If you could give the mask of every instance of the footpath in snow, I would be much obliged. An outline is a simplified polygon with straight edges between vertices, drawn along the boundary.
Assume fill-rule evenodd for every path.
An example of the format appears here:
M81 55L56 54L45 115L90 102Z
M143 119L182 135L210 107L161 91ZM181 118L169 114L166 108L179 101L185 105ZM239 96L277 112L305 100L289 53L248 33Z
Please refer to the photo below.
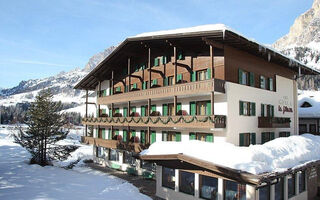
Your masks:
M74 169L68 170L55 166L42 167L38 165L28 165L29 153L17 144L13 143L13 139L9 135L13 132L6 127L0 127L0 200L12 199L19 200L43 199L52 200L59 199L96 200L100 199L121 200L146 200L150 198L140 193L138 189L131 184L121 179L96 171L83 167L80 162ZM54 164L60 166L65 166L81 157L82 158L90 158L92 151L92 147L82 146L66 161ZM71 137L62 142L71 143L79 143L73 138L77 138L79 134L72 132Z

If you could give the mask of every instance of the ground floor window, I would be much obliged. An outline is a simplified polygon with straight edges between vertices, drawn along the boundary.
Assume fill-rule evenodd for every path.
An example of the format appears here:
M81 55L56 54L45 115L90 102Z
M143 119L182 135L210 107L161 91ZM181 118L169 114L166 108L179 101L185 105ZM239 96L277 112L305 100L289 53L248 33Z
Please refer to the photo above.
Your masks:
M289 176L288 177L288 186L287 184L288 190L288 198L290 198L294 196L295 196L295 180L296 182L295 177L295 175L294 174Z
M212 138L214 138L212 133L195 133L191 132L190 134L189 132L189 140L197 140L209 142L213 142L214 139Z
M256 134L254 133L240 133L239 136L239 146L249 146L251 144L256 144Z
M97 146L96 149L96 157L101 158L105 157L104 156L104 148L102 147Z
M316 124L309 124L309 132L312 133L316 133Z
M174 190L175 188L175 169L164 167L162 167L162 186L165 187L169 188Z
M290 132L279 132L279 137L289 137L290 136Z
M218 198L218 179L213 177L205 176L201 175L199 176L200 190L200 197L204 199L215 200L219 199Z
M265 186L264 186L260 188L259 189L259 200L269 200L270 198L270 187L271 186L267 185Z
M274 132L262 132L261 137L261 144L263 144L276 138L275 137L275 136Z
M195 174L193 173L188 172L184 171L179 171L179 191L187 194L194 195L194 188Z
M162 141L181 141L181 133L179 132L174 132L168 131L170 132L163 131L162 134Z
M227 200L245 200L246 198L246 185L239 184L235 182L226 180L224 180L224 199Z
M124 163L126 163L132 166L135 166L136 160L132 155L134 154L132 152L124 151Z
M156 170L156 165L153 163L141 160L141 168L146 170L155 172Z
M300 173L299 171L299 193L301 193L305 191L306 189L306 176L305 171L301 171Z
M307 133L307 125L305 124L299 124L299 133Z
M118 151L114 149L110 149L109 156L109 160L112 161L119 161L119 152Z
M282 177L275 185L275 200L283 200L284 198L284 180Z

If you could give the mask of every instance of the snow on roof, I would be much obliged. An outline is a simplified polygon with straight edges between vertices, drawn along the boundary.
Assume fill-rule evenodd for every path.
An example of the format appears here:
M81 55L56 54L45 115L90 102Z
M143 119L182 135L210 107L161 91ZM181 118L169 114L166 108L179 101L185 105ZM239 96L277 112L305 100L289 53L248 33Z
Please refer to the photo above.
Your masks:
M214 164L248 172L256 175L264 173L275 172L283 172L290 168L299 167L310 162L320 160L320 136L316 136L308 134L297 136L292 136L285 138L278 138L262 145L251 145L248 147L242 147L236 146L230 143L223 142L213 143L197 141L196 140L179 142L157 142L153 144L147 149L141 152L140 155L160 155L177 154L181 153L185 155L191 156Z
M147 37L165 35L177 34L190 33L202 32L213 31L221 31L230 30L234 32L232 29L227 26L223 24L209 24L207 25L203 25L191 27L183 28L168 30L159 31L142 33L135 36L130 37L130 38L143 37Z
M308 118L320 118L320 91L302 91L298 97L298 111L299 117ZM311 106L312 107L302 107L300 106L304 104L304 102L308 102Z

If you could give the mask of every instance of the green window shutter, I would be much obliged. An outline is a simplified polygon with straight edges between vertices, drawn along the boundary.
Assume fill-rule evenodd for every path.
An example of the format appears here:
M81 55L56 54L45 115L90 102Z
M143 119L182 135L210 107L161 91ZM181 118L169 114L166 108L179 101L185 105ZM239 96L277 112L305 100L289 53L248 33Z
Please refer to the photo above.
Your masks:
M287 132L286 135L286 137L290 137L290 132Z
M112 109L109 109L109 117L112 117Z
M179 142L181 141L181 133L180 132L176 132L176 141Z
M102 138L105 139L106 139L106 136L105 133L106 135L105 130L103 127L102 132Z
M192 132L190 132L189 135L189 140L195 140L196 138L196 134Z
M255 86L255 83L254 74L255 73L251 72L249 73L250 85L251 86Z
M115 113L120 113L120 109L118 108L116 108L115 111Z
M154 66L159 66L159 60L160 59L156 58L154 60Z
M119 135L119 130L117 128L116 133L116 135Z
M112 137L111 129L108 129L108 138L109 140L113 138Z
M266 88L265 81L265 77L264 76L260 76L260 88L265 89Z
M102 109L102 114L106 114L106 109Z
M163 104L162 107L162 115L164 116L168 116L168 104Z
M251 142L250 140L251 144L255 145L256 143L256 133L252 133L250 134L250 138Z
M239 146L244 146L244 135L245 134L241 133L239 135Z
M206 105L206 115L211 115L211 101L208 101Z
M191 115L195 116L196 114L196 102L190 102L190 113L189 111L190 115Z
M274 106L271 106L271 117L274 117Z
M264 110L265 112L265 105L263 104L261 104L261 117L264 117L265 115Z
M143 90L147 89L147 85L145 80L142 84L142 90Z
M242 84L242 74L243 72L240 68L238 71L239 84Z
M184 56L182 51L178 51L178 54L177 59L180 60L184 60Z
M162 134L162 141L167 141L167 132L163 131Z
M182 80L182 74L177 74L177 82Z
M211 79L211 68L209 68L211 67L207 68L206 77L207 79Z
M251 102L250 105L250 109L251 113L250 114L251 116L255 116L256 114L256 106L254 105L257 105L253 102Z
M144 144L145 144L145 133L142 129L141 134L141 143Z
M104 90L103 92L103 96L107 96L107 90Z
M270 133L270 138L271 140L275 139L275 133L273 132Z
M134 83L133 85L133 89L137 89L137 83Z
M176 112L180 111L182 108L182 107L181 103L177 103L177 111Z
M146 107L145 106L141 106L141 115L142 117L146 116Z
M151 131L151 144L155 142L156 142L156 132L155 131Z
M121 87L119 85L117 88L116 86L116 91L119 92L121 91Z
M162 64L166 64L168 61L168 60L167 56L162 56Z
M123 117L128 117L128 109L129 108L125 107L123 109Z
M157 111L156 110L156 105L151 105L151 112Z
M123 131L123 142L127 142L127 130L125 128Z
M207 134L206 137L206 142L213 142L214 140L213 141L214 135L212 134Z
M131 130L131 134L133 138L134 137L136 136L136 131L135 130Z
M268 79L269 86L269 90L272 91L273 91L273 79L271 78Z
M153 79L155 80L152 80L152 85L157 85L158 83L157 79Z
M163 86L164 84L164 86L168 86L168 77L165 77L164 80Z
M242 115L244 114L244 109L243 102L241 101L239 101L239 114Z
M135 114L136 110L136 107L134 106L132 107L131 108L131 112L134 112Z
M261 135L261 144L264 144L266 141L266 134L264 131Z
M113 93L113 89L111 87L109 90L109 95L112 95Z
M195 82L196 80L196 71L192 71L191 78L191 82Z

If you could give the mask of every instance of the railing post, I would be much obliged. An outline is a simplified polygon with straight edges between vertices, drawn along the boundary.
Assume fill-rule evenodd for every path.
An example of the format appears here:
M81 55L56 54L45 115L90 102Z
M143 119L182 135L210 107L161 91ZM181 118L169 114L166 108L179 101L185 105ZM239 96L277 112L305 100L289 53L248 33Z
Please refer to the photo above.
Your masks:
M214 91L212 91L211 94L211 116L214 116Z
M174 47L174 70L173 83L171 84L175 85L177 81L177 50L175 46Z
M130 117L131 111L130 106L131 108L131 104L129 100L128 102L128 117Z
M85 116L87 119L88 115L88 90L86 90L86 109Z
M128 59L128 92L130 92L131 88L131 73L130 60L130 56Z
M149 46L148 51L148 65L149 75L149 79L148 88L150 89L152 84L151 83L151 74L152 76L151 69L151 50Z
M113 91L109 93L112 95L114 94L114 72L112 69L111 78L111 91Z
M174 96L174 109L173 116L176 116L177 114L177 96Z

